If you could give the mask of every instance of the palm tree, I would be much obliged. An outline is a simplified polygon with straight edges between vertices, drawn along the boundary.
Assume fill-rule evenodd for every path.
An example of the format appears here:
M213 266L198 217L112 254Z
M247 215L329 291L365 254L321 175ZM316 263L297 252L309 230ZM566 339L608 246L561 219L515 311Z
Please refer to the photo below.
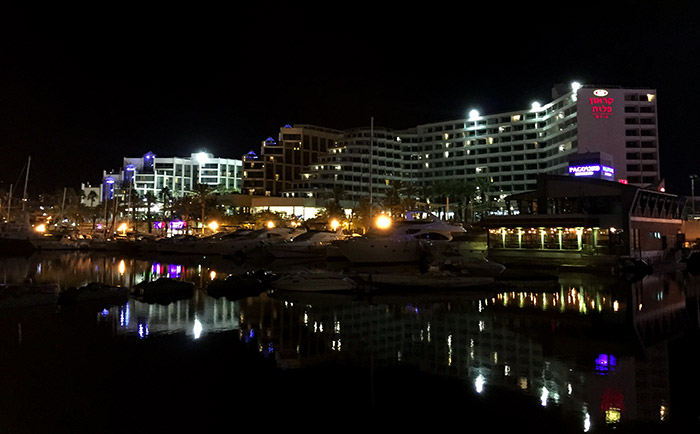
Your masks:
M198 183L195 187L194 194L195 192L195 197L201 208L201 214L202 234L204 233L205 219L205 213L206 203L209 198L211 191L209 186L205 184L200 184Z
M401 215L405 211L401 194L402 184L400 181L392 181L386 191L386 195L383 202L383 206L389 209L392 215Z
M92 190L87 194L87 199L90 203L90 207L93 208L94 208L94 204L97 200L98 199L98 195L96 191Z
M168 186L164 186L160 191L159 196L161 198L163 209L163 217L167 219L166 212L168 211L169 207L169 203L173 196L171 191Z
M87 194L87 199L90 203L90 207L92 211L92 231L94 232L96 226L97 214L97 209L94 204L97 200L98 199L98 195L96 191L92 190Z
M152 233L152 215L151 211L153 203L156 203L157 199L154 193L149 191L144 194L143 198L146 203L146 214L148 226L148 233Z

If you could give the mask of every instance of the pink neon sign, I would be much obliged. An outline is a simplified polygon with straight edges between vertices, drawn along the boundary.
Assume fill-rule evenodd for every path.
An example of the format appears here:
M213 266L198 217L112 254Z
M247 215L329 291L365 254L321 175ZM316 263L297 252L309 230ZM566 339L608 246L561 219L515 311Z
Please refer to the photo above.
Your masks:
M612 106L614 100L612 97L608 97L608 91L601 89L593 91L594 97L588 98L591 106L592 113L595 118L607 118L613 113Z

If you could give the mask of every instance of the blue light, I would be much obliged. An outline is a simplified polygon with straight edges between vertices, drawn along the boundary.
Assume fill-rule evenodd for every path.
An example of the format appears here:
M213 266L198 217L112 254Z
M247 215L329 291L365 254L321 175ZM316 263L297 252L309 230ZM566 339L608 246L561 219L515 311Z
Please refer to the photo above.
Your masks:
M613 355L603 354L599 354L595 360L596 370L598 375L607 375L608 372L615 370L616 364L616 357Z
M139 323L138 328L138 332L137 332L140 339L142 339L148 336L149 335L149 331L148 324L146 323Z

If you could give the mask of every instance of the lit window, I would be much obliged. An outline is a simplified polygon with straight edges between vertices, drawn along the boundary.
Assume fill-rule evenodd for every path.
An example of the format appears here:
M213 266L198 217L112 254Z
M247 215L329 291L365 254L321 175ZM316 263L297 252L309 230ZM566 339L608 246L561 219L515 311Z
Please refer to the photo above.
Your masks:
M653 102L655 98L655 95L653 94L646 94L648 102Z

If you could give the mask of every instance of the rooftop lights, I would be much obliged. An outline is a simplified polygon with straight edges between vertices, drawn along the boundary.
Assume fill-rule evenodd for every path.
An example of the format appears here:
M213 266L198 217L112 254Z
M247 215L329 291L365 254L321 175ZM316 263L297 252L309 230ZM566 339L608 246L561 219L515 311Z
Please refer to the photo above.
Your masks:
M205 152L200 152L196 154L196 159L199 164L205 164L207 163L209 159L207 153Z
M469 120L475 120L479 119L479 115L480 116L478 111L474 109L469 112Z

